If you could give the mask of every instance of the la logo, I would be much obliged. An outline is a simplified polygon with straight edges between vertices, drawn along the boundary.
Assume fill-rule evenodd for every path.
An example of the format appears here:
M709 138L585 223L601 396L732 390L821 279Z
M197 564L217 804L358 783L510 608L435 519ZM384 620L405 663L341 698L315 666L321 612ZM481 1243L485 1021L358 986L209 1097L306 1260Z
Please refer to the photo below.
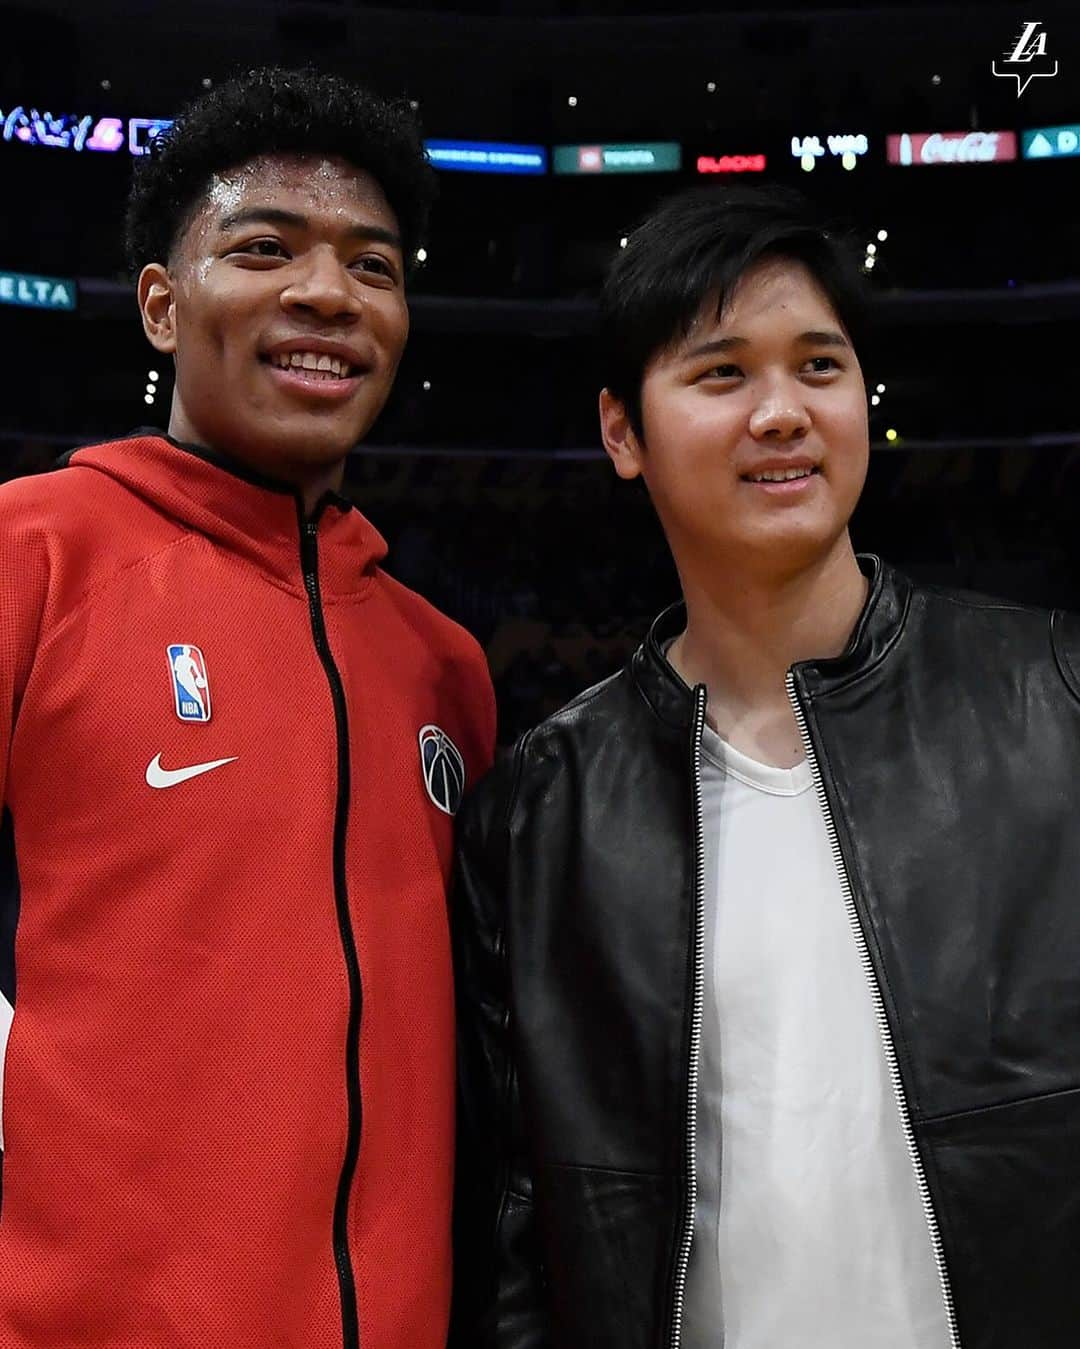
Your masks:
M1013 48L1001 65L1005 68L999 69L997 60L992 63L992 70L996 76L1017 78L1018 99L1033 78L1057 75L1058 63L1054 60L1052 69L1037 69L1033 64L1037 59L1047 63L1047 33L1038 21L1028 21L1024 26Z
M1027 23L1009 59L1014 62L1029 61L1036 56L1046 56L1046 48L1047 34L1045 30L1036 35L1035 31L1039 26L1037 21Z

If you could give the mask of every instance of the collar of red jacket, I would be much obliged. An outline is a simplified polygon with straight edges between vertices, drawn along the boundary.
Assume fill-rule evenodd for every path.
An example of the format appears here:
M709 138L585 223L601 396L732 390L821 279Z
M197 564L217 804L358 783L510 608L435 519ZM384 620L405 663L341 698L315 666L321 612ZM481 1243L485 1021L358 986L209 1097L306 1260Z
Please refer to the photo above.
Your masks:
M75 450L68 458L68 463L105 473L155 509L168 515L189 529L244 558L290 589L302 590L301 538L304 525L302 501L293 488L255 473L220 454L174 441L156 431L139 431L124 439ZM319 503L313 521L317 546L320 589L324 597L347 597L365 590L388 547L377 529L345 498L329 492Z

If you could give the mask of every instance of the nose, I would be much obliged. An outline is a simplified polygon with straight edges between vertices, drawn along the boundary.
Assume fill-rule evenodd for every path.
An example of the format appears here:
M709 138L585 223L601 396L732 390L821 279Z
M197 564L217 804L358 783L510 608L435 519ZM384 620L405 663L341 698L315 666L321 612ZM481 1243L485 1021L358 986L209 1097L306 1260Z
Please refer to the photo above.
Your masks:
M288 280L280 295L281 307L288 312L306 312L322 320L333 319L344 321L354 321L363 311L362 295L333 249L328 247L313 249L301 260L288 269Z
M771 384L763 393L751 414L749 428L751 433L756 439L785 442L802 439L810 429L810 419L802 393L802 388L796 382L786 379Z

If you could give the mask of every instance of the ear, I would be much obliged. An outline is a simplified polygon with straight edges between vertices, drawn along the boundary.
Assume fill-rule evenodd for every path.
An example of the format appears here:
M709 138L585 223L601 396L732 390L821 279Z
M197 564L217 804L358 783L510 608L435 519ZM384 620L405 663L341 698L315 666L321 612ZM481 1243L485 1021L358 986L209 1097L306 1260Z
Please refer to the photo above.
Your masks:
M612 462L618 477L628 480L638 477L642 473L643 445L632 425L624 403L605 387L600 393L599 410L601 434L605 450Z
M175 299L173 282L166 267L158 263L152 263L143 268L137 281L137 296L145 334L154 348L163 355L175 353L176 343Z

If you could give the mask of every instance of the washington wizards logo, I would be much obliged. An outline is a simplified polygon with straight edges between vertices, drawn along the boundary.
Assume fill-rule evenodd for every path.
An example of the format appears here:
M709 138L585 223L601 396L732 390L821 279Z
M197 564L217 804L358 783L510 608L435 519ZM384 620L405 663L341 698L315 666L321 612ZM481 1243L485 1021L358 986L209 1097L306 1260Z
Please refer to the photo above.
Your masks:
M431 800L440 810L449 815L454 815L459 807L464 792L466 775L462 755L448 735L436 725L428 724L419 731L419 745L422 771L427 792Z

